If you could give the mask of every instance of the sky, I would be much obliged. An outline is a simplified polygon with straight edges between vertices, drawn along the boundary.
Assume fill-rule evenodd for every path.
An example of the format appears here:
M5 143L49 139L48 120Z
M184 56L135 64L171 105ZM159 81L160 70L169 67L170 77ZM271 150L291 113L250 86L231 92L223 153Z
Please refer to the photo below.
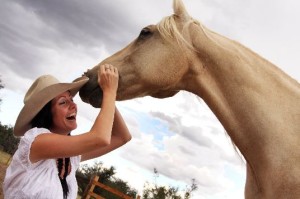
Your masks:
M43 1L27 0L2 0L0 8L0 77L5 88L0 90L1 103L0 108L0 120L2 124L13 125L23 104L23 97L33 81L41 75L48 74L55 75L61 82L70 82L106 58L124 47L138 36L141 29L150 24L156 24L164 17L173 13L171 0L112 0L108 1L100 0L47 0ZM191 179L195 179L198 187L192 198L199 199L238 199L243 198L245 179L245 163L242 157L234 147L222 126L201 98L187 92L181 92L174 97L162 100L149 97L117 102L117 106L122 114L134 139L124 146L108 154L98 158L107 167L114 166L117 172L116 176L126 181L141 194L145 182L154 182L153 168L157 169L159 173L158 184L176 186L181 191L191 184ZM300 33L299 12L300 2L293 0L255 0L249 1L227 0L184 0L184 4L192 17L198 20L211 30L237 41L246 46L273 63L299 82L300 78ZM79 134L89 130L99 110L83 103L78 96L74 98L78 105L78 127L73 134Z

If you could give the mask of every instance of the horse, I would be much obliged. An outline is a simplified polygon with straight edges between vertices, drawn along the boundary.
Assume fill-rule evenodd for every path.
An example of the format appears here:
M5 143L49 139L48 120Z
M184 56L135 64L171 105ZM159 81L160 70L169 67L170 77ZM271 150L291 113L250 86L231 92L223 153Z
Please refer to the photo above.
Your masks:
M98 65L83 74L91 79L79 92L81 99L95 107L101 106L102 92L97 83L97 72L100 64L109 63L117 67L119 74L119 86L117 92L117 100L126 100L146 96L161 98L171 97L182 90L190 92L202 98L219 120L234 143L246 160L245 199L265 198L272 199L279 198L300 199L300 86L298 82L283 72L276 66L241 44L237 42L210 30L197 20L193 19L186 10L181 0L174 0L173 5L174 14L164 18L155 25L150 25L142 29L138 37L124 48L104 60Z

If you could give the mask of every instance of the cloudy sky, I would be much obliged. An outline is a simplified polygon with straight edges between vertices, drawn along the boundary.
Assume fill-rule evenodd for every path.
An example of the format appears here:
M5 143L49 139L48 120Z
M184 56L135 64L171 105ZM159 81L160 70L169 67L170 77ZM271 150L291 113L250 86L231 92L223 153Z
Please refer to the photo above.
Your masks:
M3 0L0 7L0 56L1 80L6 88L0 90L1 105L0 116L1 123L14 125L15 120L22 106L22 101L26 91L37 76L45 74L52 74L62 81L70 82L111 54L124 47L136 37L144 26L157 23L162 17L172 14L172 0L150 0L91 0L87 1L75 0ZM233 199L243 198L243 191L245 180L245 164L234 148L221 125L201 99L187 92L182 92L169 99L160 100L147 97L117 103L133 136L133 140L125 146L98 159L108 166L115 166L118 176L137 189L140 193L146 181L153 182L153 167L157 168L159 175L158 184L175 186L182 190L190 183L192 178L196 179L199 188L192 198L201 199ZM227 0L184 0L186 7L192 16L214 31L240 42L275 64L295 79L300 81L300 33L299 12L300 2L293 0L255 0L249 1ZM88 131L99 110L83 103L76 97L79 109L77 134Z

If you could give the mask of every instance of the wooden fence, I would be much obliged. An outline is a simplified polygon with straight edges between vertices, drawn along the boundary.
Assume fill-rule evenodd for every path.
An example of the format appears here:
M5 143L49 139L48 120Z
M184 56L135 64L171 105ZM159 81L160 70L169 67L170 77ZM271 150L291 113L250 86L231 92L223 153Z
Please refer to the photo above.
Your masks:
M123 193L115 189L103 184L99 182L98 183L99 177L100 176L94 176L91 180L88 186L86 187L88 187L83 195L84 197L82 198L86 199L90 199L91 197L97 199L106 199L93 192L95 187L97 186L114 194L118 196L122 199L134 199L134 198ZM140 198L139 194L136 199L140 199Z

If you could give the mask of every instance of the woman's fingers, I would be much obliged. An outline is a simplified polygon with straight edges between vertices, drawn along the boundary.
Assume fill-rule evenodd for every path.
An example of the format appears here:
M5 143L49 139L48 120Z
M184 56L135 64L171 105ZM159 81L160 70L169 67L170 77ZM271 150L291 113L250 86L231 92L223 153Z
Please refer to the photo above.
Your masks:
M117 73L118 75L118 71L117 68L110 64L102 64L104 65L100 65L100 72L104 73L105 72L110 72Z
M102 64L104 65L100 65L100 68L98 72L98 80L99 86L103 89L101 90L108 88L112 88L110 89L116 90L118 83L118 72L117 68L110 64Z

